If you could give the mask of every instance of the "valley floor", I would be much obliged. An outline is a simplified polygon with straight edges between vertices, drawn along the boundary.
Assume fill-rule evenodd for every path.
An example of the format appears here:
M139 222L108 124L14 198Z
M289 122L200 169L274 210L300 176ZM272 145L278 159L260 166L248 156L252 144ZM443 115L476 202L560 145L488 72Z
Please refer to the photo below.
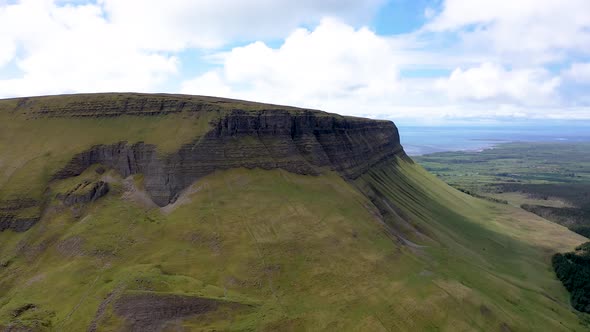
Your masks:
M590 236L590 143L523 143L502 144L480 152L448 152L432 154L414 158L424 167L452 186L474 195L520 207L557 223L561 224L586 237Z

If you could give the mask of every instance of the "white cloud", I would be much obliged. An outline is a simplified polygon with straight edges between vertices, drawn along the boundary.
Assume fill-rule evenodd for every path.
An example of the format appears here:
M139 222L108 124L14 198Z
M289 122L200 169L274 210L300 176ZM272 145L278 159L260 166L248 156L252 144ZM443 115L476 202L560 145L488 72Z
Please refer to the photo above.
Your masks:
M104 18L100 7L93 5L71 6L57 6L51 1L25 0L17 4L4 7L0 12L0 29L3 33L1 39L12 40L12 48L18 47L20 54L14 60L18 69L22 72L22 76L10 79L0 80L0 96L12 96L72 92L143 90L148 91L156 88L158 82L169 75L176 73L178 60L173 56L143 51L135 47L124 38Z
M352 98L361 103L366 102L370 99L378 99L399 90L397 60L395 51L387 39L378 36L366 28L355 29L334 19L324 19L315 30L298 29L291 34L280 48L273 49L261 42L256 42L243 47L238 47L223 55L223 69L214 71L183 83L182 92L199 94L204 93L225 94L229 92L231 96L280 103L318 107L341 100L348 100Z
M434 17L436 13L435 10L430 7L426 7L424 11L424 17L428 19L430 19Z
M385 0L368 0L364 1L350 0L247 0L130 0L98 0L103 4L110 21L129 34L129 38L139 43L143 48L154 49L178 50L187 47L202 47L206 48L217 47L229 42L275 38L282 38L294 28L303 24L316 24L323 16L336 16L357 23L366 21Z
M385 0L300 0L95 0L0 0L0 84L0 97L70 92L121 91L177 91L176 83L184 93L215 95L315 108L346 114L389 118L439 119L508 117L549 118L590 118L589 99L580 93L590 80L590 0L445 0L440 12L427 8L423 12L428 24L412 33L384 37L363 26ZM201 66L212 68L197 77L187 78L180 69L203 71ZM574 57L579 62L558 74L549 65L568 66ZM220 46L244 44L222 52ZM190 60L187 54L202 54Z
M502 56L504 61L517 61L523 63L541 63L562 59L567 56L567 52L581 52L590 55L590 1L582 0L446 0L442 10L424 29L431 31L451 31L458 32L464 42L462 46L464 50L494 52Z
M403 78L399 73L412 59L405 44L396 39L379 36L366 28L356 29L336 20L326 19L313 31L299 29L292 33L279 48L272 48L260 41L241 47L237 47L228 52L215 55L215 59L221 62L221 66L195 78L182 83L182 92L192 94L209 94L321 109L344 114L399 119L419 118L423 120L469 118L567 118L572 114L585 119L590 118L590 110L583 107L569 113L568 108L559 108L561 78L540 67L527 67L508 69L501 64L483 63L463 69L457 68L444 78Z
M231 87L228 85L217 71L211 71L202 75L190 80L184 81L182 85L181 93L190 94L208 95L215 96L231 97L233 93Z
M543 69L519 69L507 70L498 64L484 63L482 65L464 70L460 68L455 69L448 78L437 80L437 87L447 92L452 100L474 100L478 101L495 100L520 103L527 105L545 105L555 103L557 90L561 82L560 78L551 76L549 72Z
M564 72L564 77L578 83L586 84L590 83L590 63L573 63L568 70Z
M236 0L171 0L167 1L151 0L99 0L95 3L89 2L50 0L22 0L0 4L0 62L0 69L10 63L21 73L20 77L0 80L0 97L69 92L116 91L154 91L165 89L163 83L178 73L179 62L175 53L190 47L209 47L220 46L240 39L282 37L301 24L316 24L323 15L332 14L360 21L370 16L383 0L354 1L312 0L297 1L253 0L248 1Z

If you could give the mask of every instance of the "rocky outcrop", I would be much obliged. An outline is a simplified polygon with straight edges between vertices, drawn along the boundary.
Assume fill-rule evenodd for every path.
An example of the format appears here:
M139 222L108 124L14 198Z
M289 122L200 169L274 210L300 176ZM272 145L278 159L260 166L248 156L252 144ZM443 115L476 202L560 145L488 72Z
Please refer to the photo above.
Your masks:
M183 145L177 152L164 156L157 154L156 146L142 143L130 144L123 142L112 145L97 145L77 155L61 170L54 175L55 180L79 175L90 166L98 163L117 170L124 176L139 173L143 173L145 188L157 205L164 206L175 201L178 194L196 180L216 170L243 167L268 169L279 168L299 174L318 174L324 166L339 172L343 177L353 179L361 175L374 164L396 155L405 156L399 141L398 130L392 122L338 116L321 112L301 110L294 112L287 110L275 110L253 111L234 110L212 124L213 129L202 137L196 138L192 143Z
M0 232L7 230L11 230L15 232L25 232L33 226L38 222L40 218L38 217L20 218L14 215L8 214L0 215Z
M146 332L153 331L161 331L166 324L171 321L177 321L192 316L203 315L216 310L221 307L234 311L244 308L248 308L250 306L239 303L219 300L208 298L168 294L144 293L132 293L121 296L114 305L114 312L125 319L128 324L126 330Z
M77 204L82 204L91 202L95 201L109 192L109 186L107 182L101 181L95 182L85 181L77 185L75 188L64 194L58 194L57 198L63 201L64 205L71 206Z
M15 199L11 200L0 201L0 232L7 230L11 230L17 232L23 232L28 230L40 220L40 216L34 215L23 216L24 211L32 209L34 210L39 208L39 202L31 199Z

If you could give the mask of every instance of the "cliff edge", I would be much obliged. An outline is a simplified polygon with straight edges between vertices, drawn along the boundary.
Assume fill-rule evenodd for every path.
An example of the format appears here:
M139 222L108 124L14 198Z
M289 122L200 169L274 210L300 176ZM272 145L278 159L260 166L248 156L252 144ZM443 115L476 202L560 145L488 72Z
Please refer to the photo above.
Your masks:
M341 116L320 111L210 97L153 94L86 94L22 98L0 101L0 114L29 122L72 120L71 126L75 126L77 121L95 121L95 126L100 126L105 118L111 121L132 119L130 124L136 130L143 124L133 119L148 117L156 121L174 117L179 121L198 121L207 129L187 135L183 144L165 153L158 150L159 142L153 141L149 143L129 137L115 142L78 147L76 153L62 157L55 170L50 171L49 182L78 176L92 165L99 164L115 170L124 177L134 174L143 174L145 190L157 205L164 206L174 202L180 192L200 178L218 170L244 167L268 169L280 168L298 174L318 175L324 169L334 170L347 179L356 179L374 165L389 158L405 155L399 139L398 131L393 122ZM178 134L171 125L160 137L163 141L174 138ZM143 131L151 130L148 126Z

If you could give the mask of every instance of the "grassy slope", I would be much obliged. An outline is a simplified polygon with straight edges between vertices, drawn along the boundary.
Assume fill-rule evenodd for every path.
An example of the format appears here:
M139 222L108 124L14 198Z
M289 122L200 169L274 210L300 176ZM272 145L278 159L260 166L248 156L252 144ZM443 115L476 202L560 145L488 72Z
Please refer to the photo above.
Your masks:
M175 152L183 144L197 139L211 129L211 122L236 109L253 112L275 109L285 110L294 113L300 113L308 110L298 108L211 97L161 94L123 94L108 93L104 94L46 96L29 99L30 105L18 107L20 99L8 99L0 100L0 200L27 197L39 200L50 176L63 166L76 154L98 144L110 144L126 141L130 143L143 142L157 145L161 154ZM86 114L77 110L84 109L85 103L98 103L102 105L117 105L122 109L126 103L140 100L148 96L151 100L196 102L204 108L198 112L187 110L175 114L140 116L127 115L112 117L71 117L72 114ZM314 110L316 116L340 116L338 115ZM35 112L47 110L46 116L40 118ZM150 108L143 110L146 114L159 111ZM60 112L74 112L62 118Z
M31 119L0 112L0 200L15 197L28 197L39 199L50 176L66 164L74 155L98 144L111 144L123 141L134 143L142 141L151 144L157 144L161 154L176 151L182 143L187 143L210 130L208 122L220 115L213 112L144 117L128 116L109 118L55 118Z
M485 329L490 328L489 321L482 320L477 311L484 313L482 305L491 310L496 320L506 322L515 330L561 330L565 317L572 316L567 304L567 295L556 280L550 265L550 253L555 250L565 250L573 244L582 242L584 237L574 236L561 227L522 210L477 199L454 190L419 167L404 165L400 167L388 167L374 171L366 177L379 184L381 192L406 213L408 219L415 223L426 234L433 238L435 243L426 249L427 257L431 257L434 280L449 280L455 288L446 289L450 307L456 306L457 310L451 317L461 317L465 321ZM559 311L559 315L554 315L555 310Z
M198 181L175 210L160 209L129 201L128 183L112 172L106 172L112 191L102 199L73 211L53 201L43 219L26 233L0 232L0 325L16 324L60 331L87 330L101 303L111 292L149 292L187 294L249 304L236 312L224 310L182 321L186 327L225 330L443 330L538 330L583 329L568 303L568 296L554 276L549 263L552 252L572 250L583 238L522 210L479 200L453 190L416 165L400 160L379 166L351 184L329 171L318 177L296 175L280 170L267 171L238 169L214 173ZM93 145L120 141L157 143L162 153L175 150L181 144L202 135L217 112L146 117L30 119L0 112L0 199L23 196L42 197L49 176L75 153ZM100 177L91 169L79 177L51 183L48 198L73 187L82 180L95 181ZM364 193L377 189L400 216L385 215L385 227L377 209ZM98 324L100 330L109 332L124 322L112 312L111 302ZM403 245L389 228L421 246ZM14 311L30 303L37 307L15 318ZM140 174L132 182L141 184Z
M328 173L319 177L299 176L282 171L234 170L216 173L198 181L188 202L167 215L157 209L147 210L121 199L120 187L89 207L81 221L75 221L68 210L58 211L24 234L0 233L0 258L11 263L1 273L0 322L9 322L14 309L32 302L39 307L17 318L26 325L48 325L57 330L83 330L89 325L100 302L114 289L182 293L253 304L251 309L232 314L222 314L185 321L185 326L236 330L251 329L411 330L496 330L505 324L514 330L581 328L567 301L567 295L553 275L548 263L550 252L574 248L582 239L562 228L546 222L531 214L513 215L515 210L474 199L451 189L415 165L400 161L395 165L384 166L358 180L359 187L370 183L382 187L388 198L405 212L406 216L434 240L424 242L425 248L411 248L389 238L379 223L369 200L335 174ZM100 324L105 331L120 323L120 318L107 313Z

